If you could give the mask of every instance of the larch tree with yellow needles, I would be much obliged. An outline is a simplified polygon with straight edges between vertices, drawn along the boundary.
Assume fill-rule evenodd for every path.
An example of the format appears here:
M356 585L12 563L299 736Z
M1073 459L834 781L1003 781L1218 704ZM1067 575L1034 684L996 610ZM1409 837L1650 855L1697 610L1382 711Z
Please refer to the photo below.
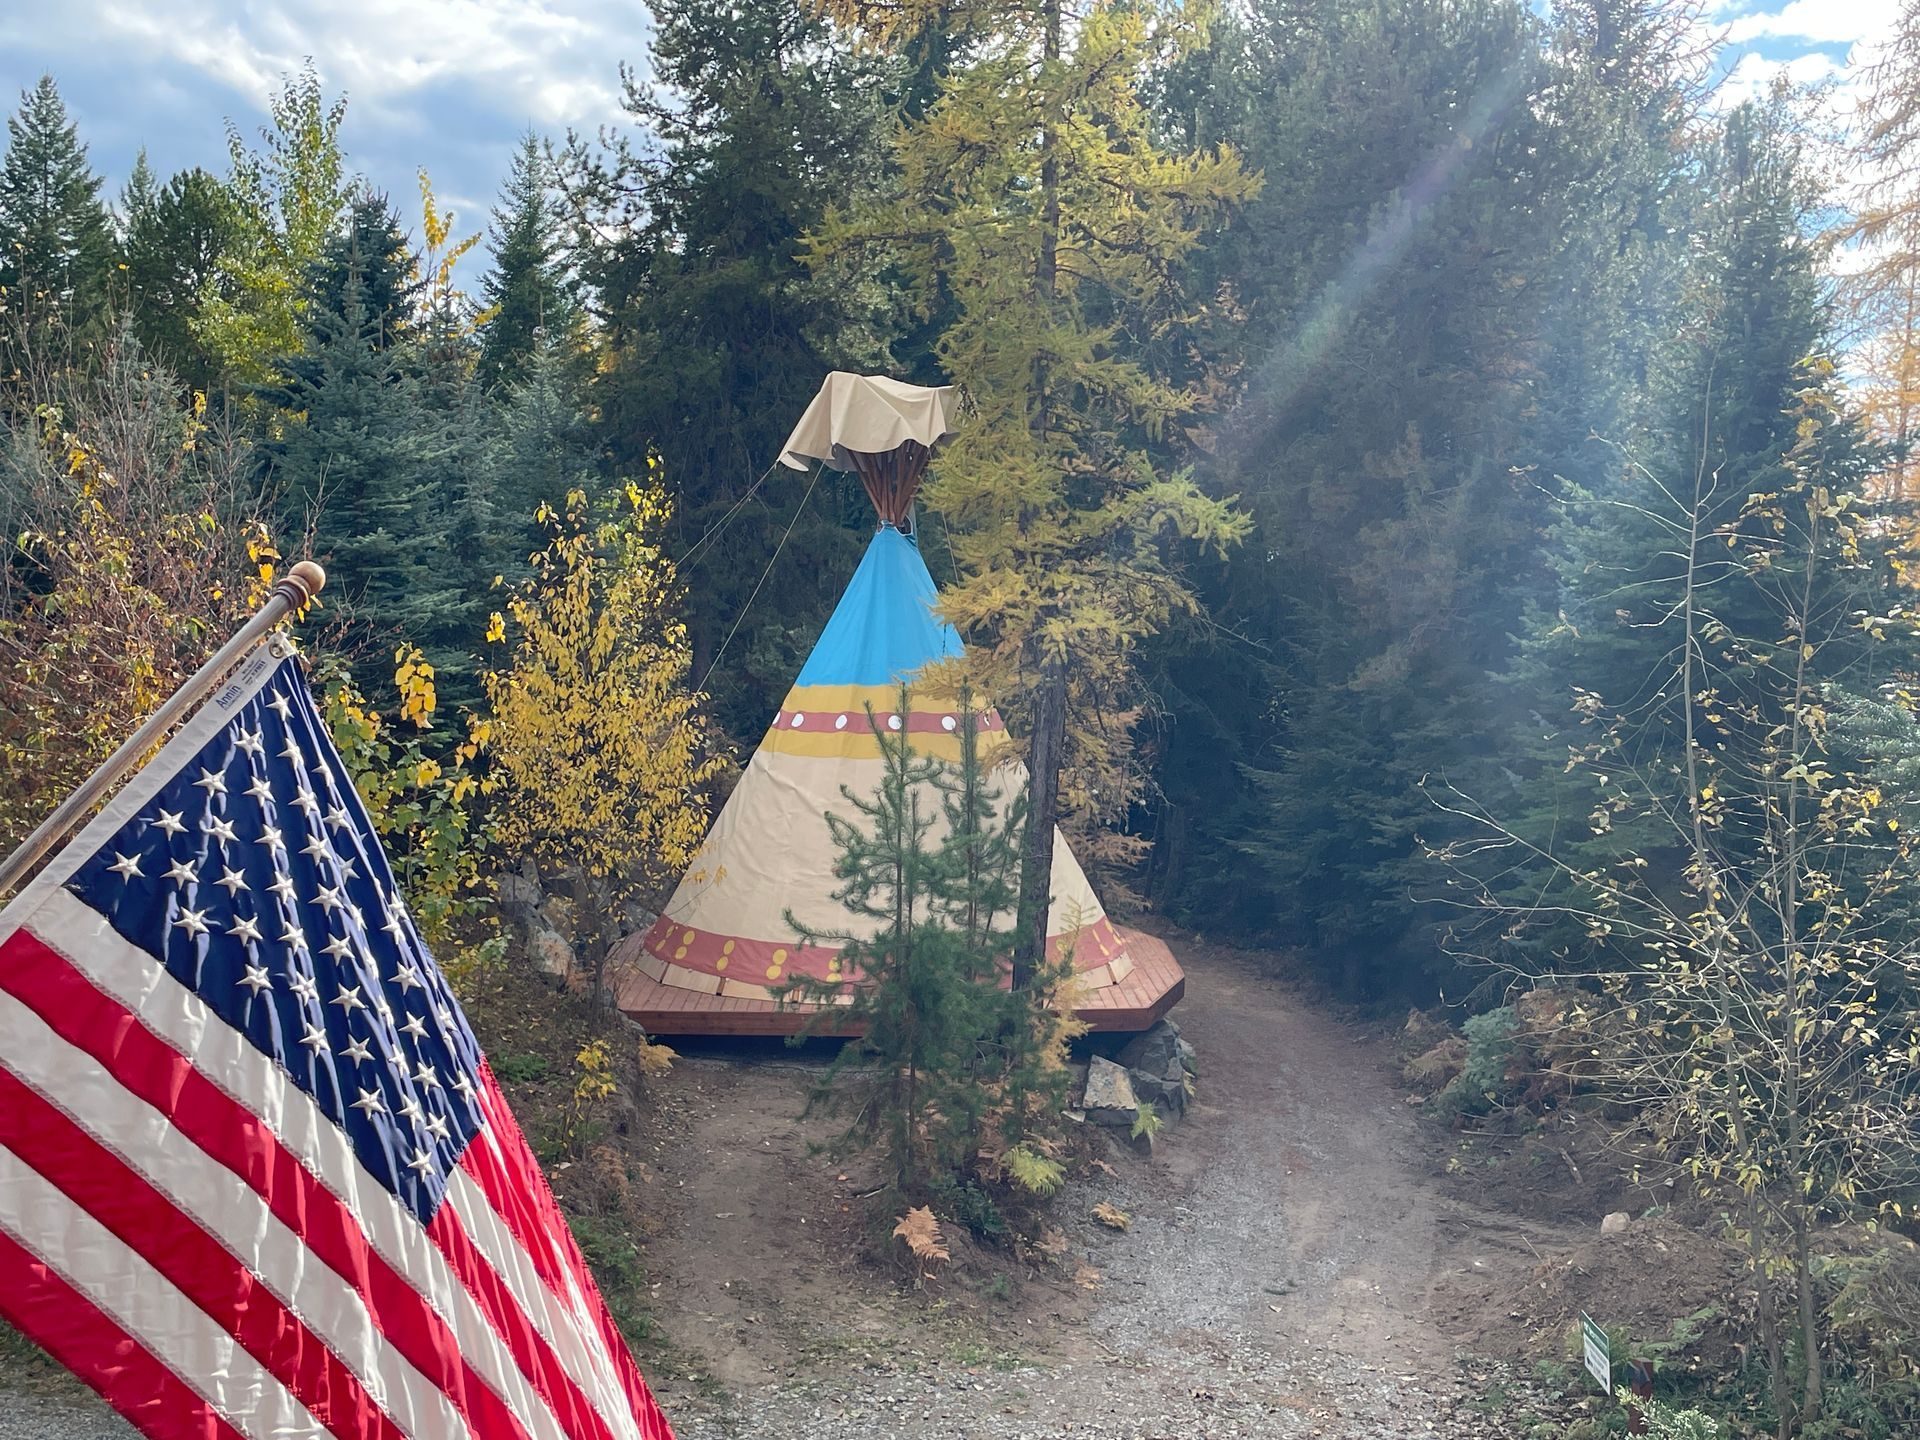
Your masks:
M689 680L691 651L684 625L675 614L678 577L658 544L670 505L655 475L625 487L607 512L576 488L558 510L543 505L537 518L549 537L532 561L532 572L493 618L488 639L509 646L504 665L484 676L492 718L488 748L497 842L508 857L532 859L546 887L571 892L577 947L599 993L607 954L626 906L653 898L691 862L706 829L704 789L724 765Z
M947 525L960 576L944 593L943 610L971 643L975 684L1009 708L1027 730L1031 801L1016 952L1016 984L1031 978L1043 951L1056 817L1097 862L1135 858L1126 840L1102 828L1124 817L1143 787L1132 734L1139 706L1135 647L1196 601L1169 554L1175 539L1222 550L1246 533L1244 517L1169 463L1175 439L1212 393L1210 368L1187 341L1202 308L1183 289L1183 262L1226 213L1255 194L1260 183L1228 149L1174 155L1161 146L1142 91L1152 69L1190 33L1194 12L1111 4L826 0L825 10L878 46L950 31L965 62L941 76L936 102L895 134L896 193L870 207L832 216L809 241L815 265L893 263L928 317L947 317L935 354L974 408L923 494Z

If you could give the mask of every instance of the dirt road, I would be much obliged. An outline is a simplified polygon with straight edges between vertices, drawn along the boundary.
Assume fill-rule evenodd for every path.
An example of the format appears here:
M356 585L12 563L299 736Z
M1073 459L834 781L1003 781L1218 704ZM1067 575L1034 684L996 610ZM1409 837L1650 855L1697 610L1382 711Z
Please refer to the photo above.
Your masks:
M662 1150L663 1178L684 1212L650 1254L666 1341L655 1374L682 1437L1022 1437L1092 1435L1118 1440L1249 1436L1416 1437L1516 1433L1485 1401L1490 1371L1459 1359L1434 1299L1455 1281L1526 1270L1574 1235L1471 1209L1437 1184L1432 1151L1374 1041L1327 1018L1228 950L1182 945L1190 986L1176 1017L1202 1057L1198 1102L1150 1160L1121 1157L1117 1177L1062 1201L1077 1258L1101 1276L1085 1296L1025 1285L981 1309L892 1296L843 1264L845 1173L807 1149L816 1126L797 1122L807 1073L776 1052L691 1054L681 1068L684 1133L698 1140L677 1156ZM1118 1235L1078 1217L1103 1198L1132 1213L1131 1231ZM1557 1401L1509 1384L1505 1403L1547 1413Z

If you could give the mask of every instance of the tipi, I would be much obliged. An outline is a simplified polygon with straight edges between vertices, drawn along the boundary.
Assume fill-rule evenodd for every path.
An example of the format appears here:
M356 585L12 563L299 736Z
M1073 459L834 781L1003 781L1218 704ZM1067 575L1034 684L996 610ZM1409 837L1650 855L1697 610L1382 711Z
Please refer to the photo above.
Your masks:
M851 812L842 791L868 796L880 784L881 760L875 725L906 734L917 751L957 759L959 716L930 691L913 690L908 714L897 713L901 686L930 662L962 654L961 638L935 612L936 588L908 526L913 496L934 446L951 431L952 390L838 372L829 377L781 453L784 464L804 470L809 459L859 473L880 517L876 533L803 669L657 923L618 947L614 967L620 1006L654 1034L775 1033L796 1031L814 1007L777 1004L776 987L801 975L846 983L836 950L799 944L789 915L818 931L844 931L853 918L834 901L834 852L825 815ZM1079 979L1079 1012L1098 1029L1143 1029L1176 1001L1184 984L1178 967L1160 941L1113 926L1064 840L1055 844L1049 938L1056 955L1069 947ZM987 709L976 720L982 733L1005 730L998 713ZM1024 772L1010 760L1005 779L1024 785Z

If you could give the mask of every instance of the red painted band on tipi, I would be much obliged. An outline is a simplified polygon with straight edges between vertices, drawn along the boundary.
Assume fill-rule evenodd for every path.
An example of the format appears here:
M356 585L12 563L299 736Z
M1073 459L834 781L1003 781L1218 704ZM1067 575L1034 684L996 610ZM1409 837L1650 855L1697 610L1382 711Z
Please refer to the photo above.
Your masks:
M689 970L754 985L775 987L801 977L841 983L851 978L841 971L838 947L804 945L796 941L769 941L700 931L662 916L645 934L643 948L658 960ZM1111 922L1105 916L1073 933L1050 937L1049 954L1056 963L1071 944L1076 972L1099 969L1124 952L1125 946Z

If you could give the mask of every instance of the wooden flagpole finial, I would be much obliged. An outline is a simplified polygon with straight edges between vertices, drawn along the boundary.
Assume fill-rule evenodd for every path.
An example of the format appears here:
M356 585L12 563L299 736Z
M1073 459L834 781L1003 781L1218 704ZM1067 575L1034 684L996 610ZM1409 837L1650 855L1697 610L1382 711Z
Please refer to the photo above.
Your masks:
M309 603L325 586L327 577L324 568L313 560L301 560L291 567L274 588L276 592L284 591L293 609L299 609Z

